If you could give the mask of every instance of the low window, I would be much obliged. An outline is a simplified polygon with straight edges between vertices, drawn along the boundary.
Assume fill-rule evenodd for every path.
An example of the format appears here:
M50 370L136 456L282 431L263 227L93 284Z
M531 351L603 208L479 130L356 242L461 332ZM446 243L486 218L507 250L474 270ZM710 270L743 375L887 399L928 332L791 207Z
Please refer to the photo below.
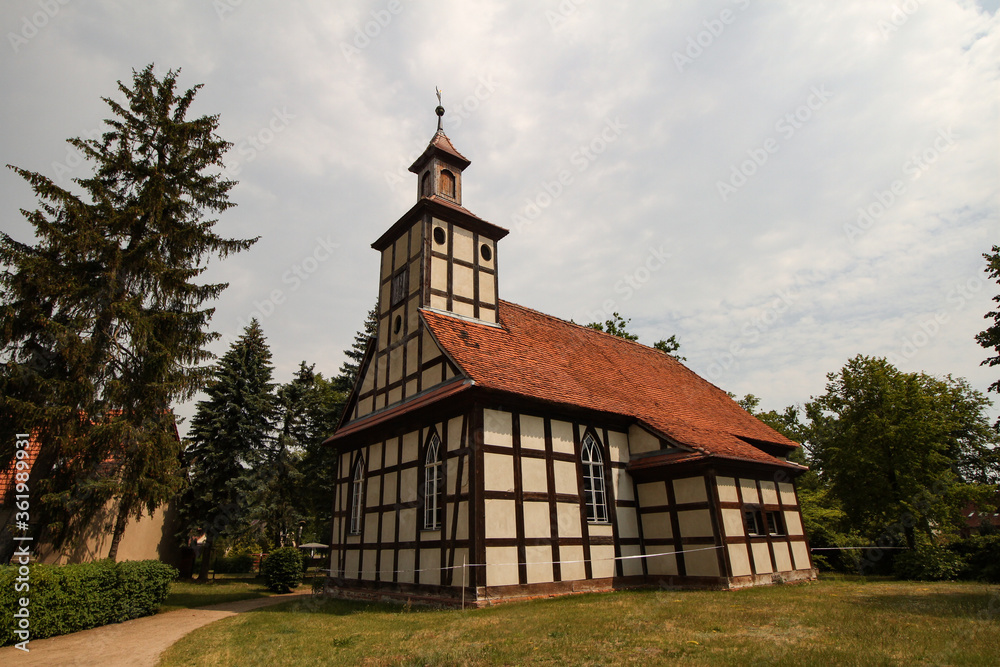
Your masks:
M751 536L758 536L765 535L763 522L763 518L759 510L745 510L744 514L747 534Z
M588 433L583 439L581 456L583 471L584 493L587 510L587 521L593 523L608 523L608 512L605 489L602 458L599 445L594 437Z
M775 511L769 511L765 513L766 515L768 533L772 535L786 535L783 518L781 512Z

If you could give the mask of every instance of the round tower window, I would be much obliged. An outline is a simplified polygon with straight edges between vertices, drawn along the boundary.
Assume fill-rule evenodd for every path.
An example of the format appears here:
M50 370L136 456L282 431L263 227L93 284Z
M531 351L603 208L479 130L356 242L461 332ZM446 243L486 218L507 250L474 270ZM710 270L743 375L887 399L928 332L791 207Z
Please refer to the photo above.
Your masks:
M487 244L482 244L480 249L480 253L483 260L487 262L492 261L492 251L491 247Z
M446 234L444 229L440 227L435 227L433 231L433 238L435 242L439 245L443 245L446 240Z

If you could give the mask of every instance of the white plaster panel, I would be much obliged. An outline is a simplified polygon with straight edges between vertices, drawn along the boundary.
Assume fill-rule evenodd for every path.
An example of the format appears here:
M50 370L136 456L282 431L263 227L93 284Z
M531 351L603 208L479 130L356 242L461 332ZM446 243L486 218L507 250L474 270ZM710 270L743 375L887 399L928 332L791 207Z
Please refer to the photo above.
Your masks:
M474 305L456 301L453 303L452 310L455 314L470 318L474 318L475 314L475 310Z
M399 554L396 568L398 572L397 577L397 581L403 583L414 583L415 571L415 549L401 549Z
M720 502L740 502L736 488L736 480L731 477L716 477L716 483Z
M408 234L403 234L395 241L394 264L393 263L394 269L401 268L409 257L408 238Z
M778 499L776 487L774 481L761 481L760 486L762 498L764 504L778 504Z
M458 504L458 513L456 530L455 535L458 540L468 539L468 503L463 501ZM445 524L447 535L451 536L453 520L454 510L452 505L447 505L445 513Z
M636 513L634 508L629 507L627 508L617 508L617 517L619 536L622 538L632 538L639 537Z
M472 268L456 264L453 267L453 293L458 296L469 298L474 298L474 274Z
M484 485L485 490L514 491L513 457L509 455L491 453L487 452L484 456Z
M585 562L583 562L584 551L582 546L560 546L560 559L561 581L581 580L586 578Z
M641 550L639 545L622 545L620 549L622 557L621 561L623 576L637 576L643 574L642 563L643 559L639 558L627 558L630 556L636 556L641 555Z
M360 552L354 549L347 551L345 558L345 564L344 577L348 579L355 579L359 578L360 564Z
M486 579L487 586L515 585L519 583L517 547L486 547L487 569Z
M402 400L402 387L397 387L390 390L387 395L387 404L390 405L398 403Z
M673 485L676 503L681 504L695 502L703 502L707 501L705 480L702 476L694 477L673 480Z
M422 361L427 362L441 356L442 352L433 338L427 330L424 330L422 336Z
M515 500L485 499L485 530L487 539L496 538L517 538L516 525Z
M548 502L523 502L524 524L525 538L549 538L551 535L551 519Z
M526 546L525 552L527 583L545 583L553 581L552 551L550 546Z
M665 483L661 481L654 482L642 483L637 485L638 499L640 507L645 507L664 506L668 504L667 494L666 490Z
M467 230L457 226L453 226L453 257L470 263L474 263L474 240L473 233Z
M448 421L448 450L451 451L459 449L462 447L463 443L462 437L463 433L463 417L456 417Z
M416 500L418 492L417 485L418 476L416 468L409 468L400 471L399 489L400 501L404 503Z
M629 448L632 455L654 451L661 449L659 438L650 433L637 425L632 425L629 430Z
M507 412L485 409L483 413L484 444L497 446L512 447L512 425L511 414Z
M381 550L379 565L379 577L382 582L390 581L394 581L395 574L394 551L390 549Z
M572 423L556 420L552 420L550 424L553 448L553 452L575 454Z
M672 554L657 556L652 556L646 559L648 574L655 576L676 576L678 573L676 555ZM664 545L665 546L658 546L650 547L650 553L654 554L672 551L672 547Z
M628 462L630 457L628 443L628 436L625 432L609 431L608 436L609 457L611 461L620 462Z
M702 547L691 545L684 548L684 559L686 572L688 576L719 576L720 574L717 554L715 549L706 550Z
M615 576L615 554L613 545L592 545L590 550L591 552L591 569L593 578L607 578Z
M411 431L403 435L402 459L400 463L409 463L419 459L420 439L420 433L417 431Z
M612 469L611 474L615 496L617 500L629 501L634 500L634 491L631 477L623 467L619 469Z
M482 303L491 304L496 304L494 277L492 274L481 271L477 271L477 276L479 283L479 299Z
M421 372L421 385L423 390L426 390L436 385L441 383L442 372L440 366L436 365Z
M419 584L439 585L441 581L441 553L440 549L421 549L420 554L420 561Z
M786 482L778 482L778 491L780 498L782 504L788 506L796 506L796 500L793 484Z
M699 510L691 510L678 512L678 521L680 532L680 536L684 538L691 537L710 537L714 536L714 532L711 520L710 510L705 509Z
M800 513L795 510L783 512L786 530L788 535L793 536L799 536L804 534Z
M444 311L447 310L447 298L433 293L430 297L430 307L436 309Z
M414 295L407 301L406 308L406 328L401 334L405 333L409 334L415 331L419 323L419 314L420 302L419 295Z
M610 524L602 524L590 523L588 527L588 533L590 537L613 537L613 526Z
M730 544L728 547L730 563L732 571L732 576L744 576L752 574L749 558L749 555L746 544Z
M413 259L408 266L408 290L409 294L414 294L418 293L421 283L421 263L419 259Z
M739 482L743 503L748 504L760 504L760 501L756 485L756 481L751 479L740 479Z
M360 578L363 580L374 580L377 572L376 567L377 551L373 549L363 551L363 559L362 570Z
M396 465L398 462L398 440L394 438L385 442L385 463L387 467Z
M495 247L493 242L489 239L480 236L478 240L480 246L485 245L490 248L490 260L485 260L480 253L479 260L479 265L488 268L493 268L495 255Z
M396 513L392 511L382 513L382 518L381 541L383 544L395 542L395 529Z
M383 477L383 503L390 504L395 503L396 499L397 483L397 472L393 471L385 474Z
M374 507L380 504L380 489L381 475L369 475L367 486L365 493L365 507Z
M521 457L522 487L524 492L539 492L543 493L547 492L546 460L540 459Z
M557 503L558 530L560 538L569 537L582 537L580 508L578 504L564 503Z
M541 450L545 450L544 431L544 421L541 417L537 417L528 415L520 415L520 439L522 448Z
M579 493L576 464L564 461L553 461L553 466L555 486L556 493L576 495Z
M366 512L364 519L364 544L372 544L377 542L378 538L378 513Z
M390 276L392 269L392 252L390 247L382 251L381 256L381 271L380 275L382 280L384 280Z
M721 509L724 531L724 533L727 537L744 536L745 534L743 515L741 511L737 509Z
M773 572L770 556L770 551L767 542L753 542L751 548L755 572L758 574L764 574Z
M808 549L805 542L796 541L791 543L791 548L795 569L799 570L808 569L810 568L810 563Z
M787 572L793 570L788 545L786 542L774 542L773 545L775 560L775 564L778 572Z
M669 513L665 512L659 512L657 513L645 513L641 514L643 536L647 539L672 538L672 533Z
M417 508L405 508L398 511L399 531L399 540L402 542L408 542L416 540Z
M480 310L480 315L479 319L485 322L496 323L498 322L495 309L491 307L481 305Z
M447 260L439 257L432 257L431 262L431 288L443 291L447 291Z
M377 442L370 446L365 457L367 464L368 474L378 471L382 468L382 454L383 442Z

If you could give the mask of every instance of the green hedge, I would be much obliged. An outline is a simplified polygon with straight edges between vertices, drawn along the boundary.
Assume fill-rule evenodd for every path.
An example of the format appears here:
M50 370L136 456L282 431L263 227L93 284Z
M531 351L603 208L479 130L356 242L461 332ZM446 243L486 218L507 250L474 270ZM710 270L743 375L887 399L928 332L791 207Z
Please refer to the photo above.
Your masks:
M29 565L28 591L16 591L18 566L0 566L0 645L12 644L20 640L14 633L14 612L20 608L19 598L28 598L30 640L41 639L154 614L169 593L169 584L179 574L175 568L155 560L115 562L104 560L91 563L59 566L40 564Z
M262 564L262 572L266 580L269 589L278 593L288 593L302 583L303 575L303 564L301 552L294 547L282 547L271 552L264 560Z
M254 562L254 558L252 554L248 553L239 553L229 556L216 557L213 569L215 573L220 574L226 573L235 574L249 573L253 572Z

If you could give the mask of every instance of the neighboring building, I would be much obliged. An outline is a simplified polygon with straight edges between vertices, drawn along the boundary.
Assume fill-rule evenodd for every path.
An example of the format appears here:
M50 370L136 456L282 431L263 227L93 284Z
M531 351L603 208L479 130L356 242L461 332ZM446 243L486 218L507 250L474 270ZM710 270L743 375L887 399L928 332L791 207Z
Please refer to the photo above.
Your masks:
M478 217L462 206L462 174L470 163L452 144L439 129L410 170L418 176L418 201L371 246L382 254L377 336L370 345L340 426L326 442L339 452L338 484L334 501L331 569L342 595L420 597L479 605L495 599L639 586L731 587L815 578L793 481L805 469L786 458L798 446L744 411L722 391L664 352L536 312L498 298L498 244L509 232Z
M130 520L119 543L117 561L154 559L173 564L178 563L179 555L178 543L174 534L177 529L176 511L170 503L156 509L152 515L145 514L138 520ZM106 558L109 551L113 533L114 505L112 501L90 519L79 538L61 548L49 543L34 544L33 555L38 562L60 564L89 562ZM11 529L15 515L15 460L9 468L0 472L0 526L5 527L0 541L6 551L10 551ZM26 469L21 472L29 472L37 459L40 449L40 442L32 435L26 450ZM180 438L174 426L174 436Z

